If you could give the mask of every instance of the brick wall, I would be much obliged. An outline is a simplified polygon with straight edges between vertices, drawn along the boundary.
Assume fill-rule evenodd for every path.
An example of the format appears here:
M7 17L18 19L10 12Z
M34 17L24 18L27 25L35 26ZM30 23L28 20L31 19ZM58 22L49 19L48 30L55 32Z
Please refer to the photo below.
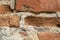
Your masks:
M38 4L39 1L37 3L36 0L33 0L32 4L28 4L32 6L34 9L33 11L35 11L36 13L33 12L29 12L29 10L26 10L26 8L24 8L23 6L20 6L18 5L18 8L16 8L20 10L20 7L24 8L25 10L21 12L17 12L16 10L13 10L14 9L14 4L12 4L12 2L14 3L14 1L8 0L5 1L5 0L0 1L0 3L4 3L0 5L0 38L1 40L60 40L60 12L43 12L41 13L39 12L39 14L36 14L38 9L39 10L39 6L37 4L36 7L33 5L32 4L34 4L34 1L35 3ZM18 1L22 1L21 4L24 4L24 2L26 2L26 4L28 5L27 3L29 2L26 2L25 0L18 0ZM8 2L7 4L4 4L5 3ZM17 4L20 3L20 2L17 3ZM35 10L35 8L38 8ZM22 11L23 9L21 9ZM26 12L24 12L26 10ZM30 0L31 1L31 0ZM42 1L42 0L41 0ZM45 2L45 1L44 1ZM10 4L9 3L10 3ZM53 3L54 4L54 3ZM12 5L11 4L12 4ZM34 7L33 7L34 6ZM35 8L34 8L35 7ZM46 7L47 8L47 7ZM55 7L54 7L55 8ZM31 9L32 10L32 9Z
M34 1L30 0L16 0L16 8L14 8L18 11L24 11L28 10L29 11L35 12L48 11L60 11L60 6L59 8L60 4L59 5L60 1L58 0L32 0Z

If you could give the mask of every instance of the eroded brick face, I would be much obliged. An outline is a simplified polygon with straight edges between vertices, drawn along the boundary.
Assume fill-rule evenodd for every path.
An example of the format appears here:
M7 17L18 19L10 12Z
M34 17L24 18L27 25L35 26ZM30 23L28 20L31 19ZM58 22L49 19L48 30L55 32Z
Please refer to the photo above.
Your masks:
M16 8L14 8L18 11L28 11L26 10L30 11L35 12L48 11L57 11L58 9L58 12L60 7L59 6L60 4L58 3L60 3L59 0L16 0ZM57 6L57 5L58 5L58 6Z
M60 34L58 33L51 33L45 32L42 32L38 33L39 40L60 40Z

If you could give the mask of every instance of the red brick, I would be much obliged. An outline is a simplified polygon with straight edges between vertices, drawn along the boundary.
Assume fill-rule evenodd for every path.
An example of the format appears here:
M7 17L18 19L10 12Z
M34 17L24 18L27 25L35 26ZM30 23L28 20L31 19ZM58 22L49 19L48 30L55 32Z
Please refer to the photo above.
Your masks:
M57 10L60 11L60 0L57 0Z
M60 34L58 33L51 33L45 32L42 32L38 33L39 40L60 40Z
M27 8L28 11L32 11L32 12L41 12L41 11L56 11L56 5L57 5L57 1L56 0L16 0L16 8L15 8L17 11L27 11L24 9ZM24 7L26 7L24 8ZM25 6L24 6L25 5ZM28 8L27 7L28 7Z

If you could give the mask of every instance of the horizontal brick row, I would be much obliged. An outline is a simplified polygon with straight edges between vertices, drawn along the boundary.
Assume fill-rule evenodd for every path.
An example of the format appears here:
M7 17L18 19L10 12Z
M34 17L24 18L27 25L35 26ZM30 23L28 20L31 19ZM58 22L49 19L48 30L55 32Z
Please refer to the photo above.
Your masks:
M49 27L54 27L58 26L59 28L60 24L60 18L50 17L39 17L31 16L27 16L25 19L25 24L27 25L38 26L38 27L42 26L45 27L43 26L48 27L51 26Z
M35 12L48 11L54 12L55 11L60 11L60 0L16 0L16 5L15 9L18 11L28 11Z

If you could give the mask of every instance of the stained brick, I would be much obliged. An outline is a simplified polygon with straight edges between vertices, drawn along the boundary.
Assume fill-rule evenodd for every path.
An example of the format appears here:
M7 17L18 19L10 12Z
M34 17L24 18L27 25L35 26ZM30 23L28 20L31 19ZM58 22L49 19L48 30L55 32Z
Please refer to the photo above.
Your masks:
M40 27L41 26L50 27L48 26L53 27L59 25L60 25L60 20L59 22L60 19L59 18L51 17L37 17L33 16L29 16L25 18L25 23L26 25L39 26Z

